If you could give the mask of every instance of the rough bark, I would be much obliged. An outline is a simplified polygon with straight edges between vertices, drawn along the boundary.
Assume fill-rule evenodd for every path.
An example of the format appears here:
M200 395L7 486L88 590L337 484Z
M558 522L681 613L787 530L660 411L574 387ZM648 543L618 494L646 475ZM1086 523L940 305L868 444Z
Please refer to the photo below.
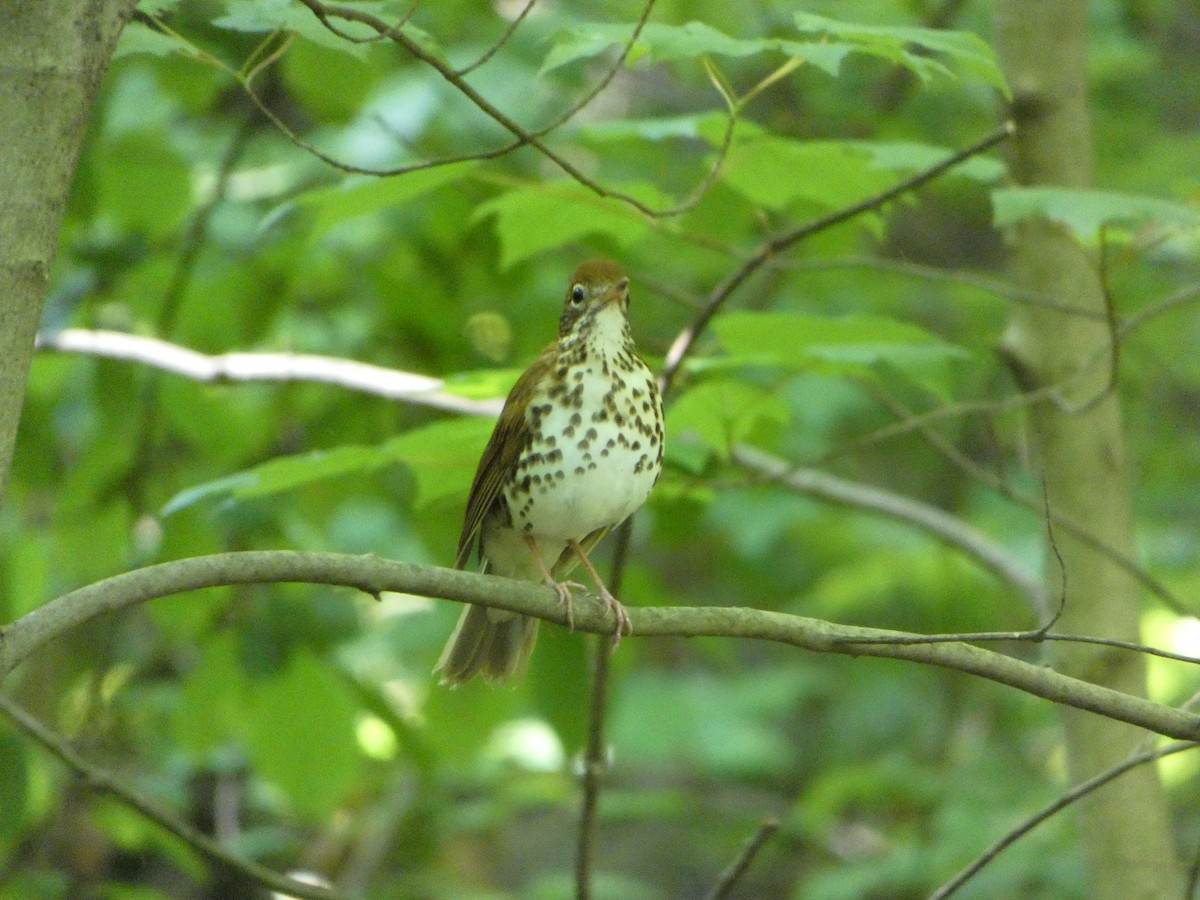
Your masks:
M4 499L37 328L71 182L99 84L122 26L131 14L137 0L58 0L51 2L0 0L0 20L4 37L0 38L0 90L0 504Z
M1085 0L1031 3L1026 0L996 0L997 46L1013 90L1017 134L1012 146L1015 178L1022 184L1090 188L1094 177L1087 101ZM1035 407L1030 422L1048 500L1055 512L1087 525L1104 544L1132 558L1134 551L1130 472L1118 394L1109 390L1109 372L1101 365L1054 400ZM1097 792L1077 808L1089 898L1132 900L1183 896L1165 796L1154 767L1140 767ZM1134 641L1139 639L1140 596L1133 578L1099 553L1064 534L1053 535L1063 569L1053 553L1048 553L1047 585L1054 596L1065 586L1066 607L1060 625L1063 631ZM1024 307L1015 312L1004 337L1004 349L1023 385L1034 388L1064 380L1111 340L1105 322L1043 308ZM1061 229L1049 222L1030 222L1015 232L1013 271L1021 285L1058 301L1104 312L1104 299L1094 258ZM1123 761L1146 737L1145 731L1085 712L1062 711L1070 777L1077 783ZM1141 697L1147 692L1142 657L1099 646L1073 645L1054 648L1054 666L1064 673Z

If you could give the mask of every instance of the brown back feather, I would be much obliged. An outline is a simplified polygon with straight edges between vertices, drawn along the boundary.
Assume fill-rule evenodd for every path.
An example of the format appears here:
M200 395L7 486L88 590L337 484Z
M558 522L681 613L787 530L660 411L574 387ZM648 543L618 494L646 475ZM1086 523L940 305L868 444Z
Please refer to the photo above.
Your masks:
M553 342L544 349L511 389L496 425L483 452L471 486L455 560L455 567L461 569L466 565L485 517L499 497L504 483L517 463L526 441L528 429L525 413L533 394L534 385L552 368L557 354L557 342Z

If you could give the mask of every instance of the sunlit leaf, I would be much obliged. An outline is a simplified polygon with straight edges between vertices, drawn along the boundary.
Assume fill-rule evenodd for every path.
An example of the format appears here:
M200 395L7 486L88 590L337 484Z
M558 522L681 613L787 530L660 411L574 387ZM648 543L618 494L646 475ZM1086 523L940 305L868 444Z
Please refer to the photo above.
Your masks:
M341 185L306 192L293 201L295 206L313 215L311 236L318 238L340 223L359 217L399 208L424 194L460 180L472 172L477 164L471 160L412 172L403 175L383 178L354 176Z
M1010 92L993 50L978 36L968 32L928 28L875 26L843 22L810 13L795 13L793 20L799 31L824 36L851 47L854 51L884 58L903 66L923 80L950 73L951 68L980 79L1008 96ZM925 54L914 52L914 46L925 50Z
M723 456L728 456L732 445L742 440L763 421L786 423L790 416L785 403L774 393L745 382L728 379L715 379L700 384L688 390L668 407L666 427L668 437L685 437L699 440L711 447Z
M917 384L940 395L946 395L953 370L949 364L970 357L966 349L945 341L914 325L878 316L862 315L832 318L795 313L735 312L719 318L712 324L723 346L733 359L748 365L778 366L836 376L868 376L875 366L882 364L901 372Z
M518 188L503 193L481 205L473 217L475 221L494 216L494 226L501 245L501 264L507 267L547 250L573 243L585 237L604 236L623 246L630 246L646 234L648 225L644 216L620 200L602 197L575 182L545 182L538 185ZM665 205L665 200L658 191L648 186L626 185L619 189L650 205Z
M1200 207L1147 196L1095 190L1079 190L1056 187L1012 187L993 191L994 219L997 226L1002 227L1033 218L1047 218L1066 226L1078 240L1087 243L1097 242L1103 229L1107 239L1128 239L1132 228L1149 227L1179 231L1200 228ZM1111 232L1107 226L1125 226Z

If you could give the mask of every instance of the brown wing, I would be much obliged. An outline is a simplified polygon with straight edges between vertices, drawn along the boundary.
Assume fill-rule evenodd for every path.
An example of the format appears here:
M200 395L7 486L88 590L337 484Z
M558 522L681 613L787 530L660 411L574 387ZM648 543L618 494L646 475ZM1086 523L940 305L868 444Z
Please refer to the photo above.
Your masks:
M528 428L525 413L534 392L534 386L553 365L557 349L557 342L551 342L520 377L508 395L496 426L482 454L470 491L455 560L455 568L464 568L484 518L499 496L506 478L516 465L525 443Z

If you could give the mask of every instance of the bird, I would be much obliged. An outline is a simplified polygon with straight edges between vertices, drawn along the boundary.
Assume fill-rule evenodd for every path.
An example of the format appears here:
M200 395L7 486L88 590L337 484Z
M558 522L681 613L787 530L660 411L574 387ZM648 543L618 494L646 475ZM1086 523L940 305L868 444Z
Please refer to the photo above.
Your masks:
M587 556L602 537L644 504L661 471L664 446L662 402L653 374L636 352L628 316L630 281L620 266L609 259L591 259L580 264L569 279L557 336L522 374L508 395L496 425L484 449L471 485L454 565L464 569L477 547L481 572L550 585L566 608L568 625L573 627L571 591L583 586L562 580L580 563L589 573L603 602L618 619L613 641L632 631L628 614L606 587ZM536 640L538 619L499 609L468 604L434 668L441 684L456 687L479 675L487 682L501 683L523 675Z

